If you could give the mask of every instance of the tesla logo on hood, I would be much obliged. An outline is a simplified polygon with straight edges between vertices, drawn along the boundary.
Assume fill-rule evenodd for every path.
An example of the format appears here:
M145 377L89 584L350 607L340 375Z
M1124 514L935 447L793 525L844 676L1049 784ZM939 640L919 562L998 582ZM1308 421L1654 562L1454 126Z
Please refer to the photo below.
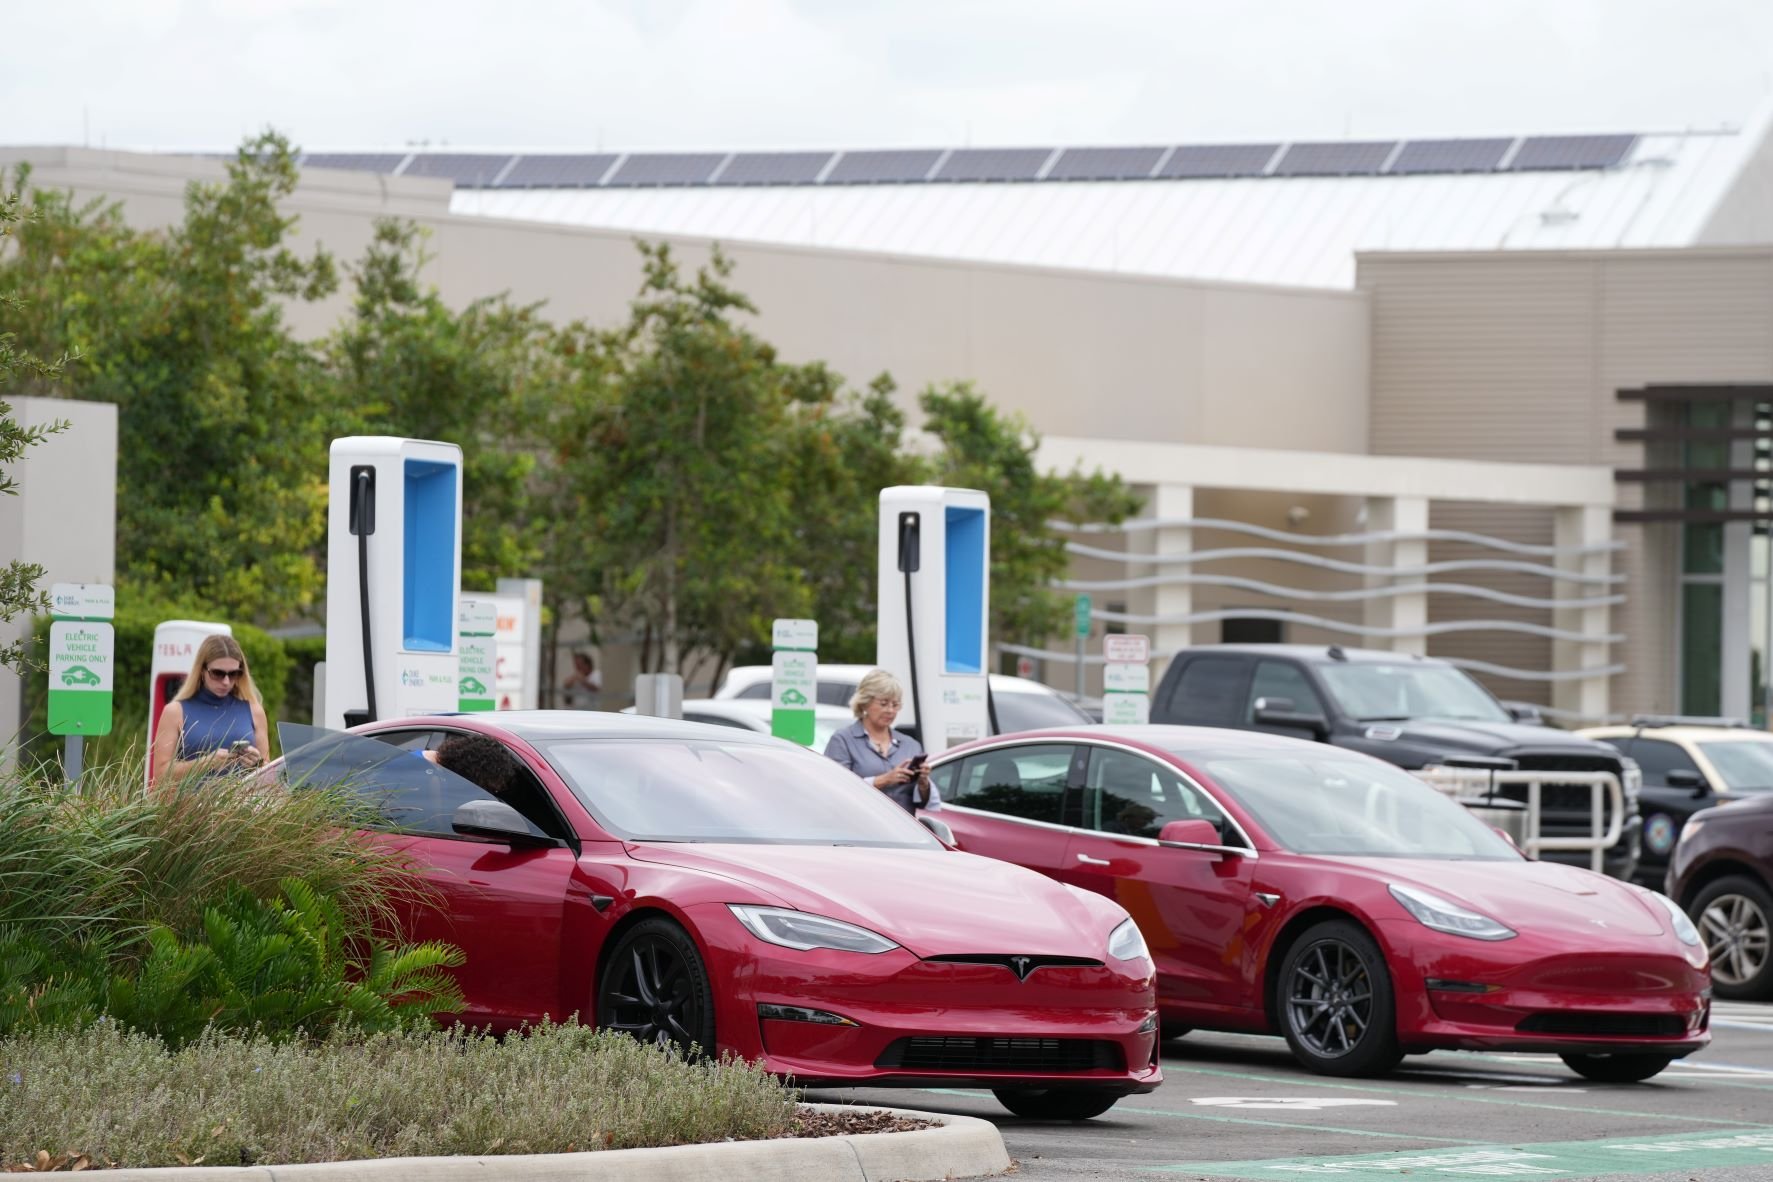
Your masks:
M1025 980L1033 966L1032 958L1027 956L1015 956L1010 959L1011 968L1019 978Z

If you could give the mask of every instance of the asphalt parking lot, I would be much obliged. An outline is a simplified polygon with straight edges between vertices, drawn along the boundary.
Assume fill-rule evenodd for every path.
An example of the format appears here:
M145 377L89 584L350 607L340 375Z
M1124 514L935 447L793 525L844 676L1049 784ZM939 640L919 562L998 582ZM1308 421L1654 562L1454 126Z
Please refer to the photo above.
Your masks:
M1582 1080L1552 1056L1448 1053L1409 1058L1393 1075L1374 1080L1341 1080L1312 1075L1295 1066L1281 1039L1197 1033L1164 1048L1165 1084L1151 1094L1128 1098L1094 1122L1052 1125L1012 1118L987 1092L852 1090L814 1093L809 1099L893 1105L981 1116L999 1125L1022 1180L1037 1182L1078 1179L1298 1179L1324 1177L1348 1180L1497 1178L1632 1179L1636 1182L1760 1182L1773 1176L1773 1005L1721 1002L1714 1009L1712 1046L1642 1085L1605 1085Z

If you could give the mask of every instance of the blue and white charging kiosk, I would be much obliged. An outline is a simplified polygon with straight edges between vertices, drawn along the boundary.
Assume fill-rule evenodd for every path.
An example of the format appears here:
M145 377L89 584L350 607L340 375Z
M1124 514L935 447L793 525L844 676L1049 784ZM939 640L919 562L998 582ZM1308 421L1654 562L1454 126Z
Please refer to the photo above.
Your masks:
M461 566L462 456L456 444L394 437L349 437L332 441L329 478L325 725L334 729L376 719L456 711L458 704L457 604Z
M898 676L906 687L900 723L917 723L923 745L931 753L989 734L988 663L990 501L982 491L931 486L896 486L880 491L877 664Z

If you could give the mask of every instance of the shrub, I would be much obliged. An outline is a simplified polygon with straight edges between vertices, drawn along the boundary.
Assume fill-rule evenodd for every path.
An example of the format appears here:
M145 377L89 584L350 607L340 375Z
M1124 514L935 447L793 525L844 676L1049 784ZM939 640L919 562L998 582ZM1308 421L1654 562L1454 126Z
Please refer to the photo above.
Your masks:
M178 1051L141 1034L101 1025L70 1036L41 1032L0 1042L0 1169L33 1160L38 1152L130 1167L295 1163L397 1156L527 1154L668 1145L784 1135L794 1119L794 1094L756 1066L739 1062L694 1062L623 1036L567 1023L503 1041L461 1030L335 1037L319 1045L208 1034Z

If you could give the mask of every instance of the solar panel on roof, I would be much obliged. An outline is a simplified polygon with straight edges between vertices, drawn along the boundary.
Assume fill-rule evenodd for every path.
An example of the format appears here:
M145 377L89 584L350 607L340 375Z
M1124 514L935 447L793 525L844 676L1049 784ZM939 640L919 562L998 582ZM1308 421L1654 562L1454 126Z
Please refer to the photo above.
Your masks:
M1248 177L1261 175L1280 145L1273 144L1260 145L1216 145L1178 146L1158 175L1171 179Z
M484 188L489 187L513 158L511 154L477 154L453 153L449 154L422 154L415 156L403 172L402 176L423 176L449 179L459 186Z
M719 185L793 185L813 183L833 156L833 152L782 152L778 153L741 153L735 155L712 182Z
M1396 147L1396 141L1375 142L1298 143L1290 145L1273 170L1272 175L1290 177L1351 176L1377 175Z
M1408 141L1387 170L1392 175L1449 174L1495 171L1514 140L1507 138Z
M1042 179L1048 180L1123 180L1148 178L1166 150L1159 147L1122 147L1118 148L1071 148L1064 151Z
M1603 136L1554 136L1532 137L1525 140L1509 167L1515 171L1607 168L1620 164L1630 152L1637 139L1635 135L1607 135Z
M957 149L950 154L932 179L936 181L957 182L998 182L1031 181L1037 179L1041 169L1053 153L1052 149L1039 148L1035 149Z
M705 184L727 157L726 153L648 153L628 155L604 184L610 187L688 186Z
M936 150L874 150L844 152L824 179L826 184L910 183L924 181L942 154Z
M587 154L521 155L498 183L500 188L584 188L597 186L616 160L616 154Z
M301 163L305 167L323 168L384 173L393 173L407 157L407 153L312 153L304 156Z

